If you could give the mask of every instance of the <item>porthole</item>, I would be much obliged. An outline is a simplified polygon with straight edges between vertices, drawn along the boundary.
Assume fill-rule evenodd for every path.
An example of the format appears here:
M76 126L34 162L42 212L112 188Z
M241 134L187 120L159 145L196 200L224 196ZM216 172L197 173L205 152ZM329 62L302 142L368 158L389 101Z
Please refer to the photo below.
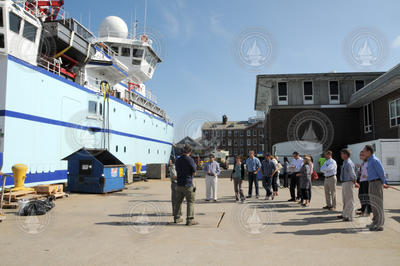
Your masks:
M148 154L150 154L150 149L148 149Z
M159 150L157 150L157 154L159 154Z
M147 120L143 120L144 124L146 121Z
M113 109L114 113L116 112L116 108Z
M124 148L124 153L126 153L127 149L125 145Z
M118 144L116 147L116 152L118 152Z

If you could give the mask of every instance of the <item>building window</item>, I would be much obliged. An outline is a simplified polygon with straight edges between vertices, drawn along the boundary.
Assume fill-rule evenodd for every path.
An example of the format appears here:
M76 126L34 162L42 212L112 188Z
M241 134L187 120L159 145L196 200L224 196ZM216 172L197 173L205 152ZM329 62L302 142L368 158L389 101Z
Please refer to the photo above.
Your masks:
M340 103L339 86L339 82L337 81L330 81L329 84L329 103L332 104L338 104Z
M222 137L225 137L226 135L225 130L223 130L222 133Z
M312 104L314 103L313 92L313 83L310 81L306 81L304 82L303 83L303 100L304 104Z
M232 155L232 148L230 148L229 151L229 155Z
M237 146L238 144L238 140L236 139L234 139L234 146Z
M0 27L3 27L4 23L3 22L3 10L1 6L0 9Z
M4 38L4 34L0 34L0 48L4 48L5 47Z
M226 144L226 143L225 139L222 139L222 145L225 146Z
M244 149L242 148L240 148L240 155L244 155Z
M234 132L234 136L237 137L238 135L238 131L236 129Z
M287 82L278 82L278 104L281 105L287 105L288 103L288 97Z
M240 139L240 146L243 146L244 144L244 140L242 139Z
M259 132L259 136L263 136L263 130L260 129Z
M230 139L228 139L228 146L232 146L232 140Z
M228 137L231 137L232 133L229 129L228 132Z
M128 57L130 57L130 48L124 47L122 47L121 52L121 56Z
M371 104L366 104L368 105L364 105L363 110L364 108L364 133L368 133L372 132L372 108Z
M247 139L247 146L250 146L251 144L251 139Z
M240 132L240 137L243 137L244 135L244 133L242 129Z
M234 155L237 155L238 153L238 149L236 148L234 148Z
M400 99L398 99L389 103L390 108L390 126L392 127L399 126L400 124Z
M253 145L256 146L257 144L257 139L253 139Z
M208 131L204 131L205 137L208 138L209 134L208 135Z
M363 88L365 85L365 84L364 80L355 80L355 90L356 92Z
M251 135L251 131L249 130L247 130L247 136L250 137Z
M219 130L217 130L217 137L220 137L221 134Z
M20 17L15 14L11 12L9 12L9 16L10 30L18 34L19 34L22 19Z
M254 129L253 132L253 136L257 136L257 130Z

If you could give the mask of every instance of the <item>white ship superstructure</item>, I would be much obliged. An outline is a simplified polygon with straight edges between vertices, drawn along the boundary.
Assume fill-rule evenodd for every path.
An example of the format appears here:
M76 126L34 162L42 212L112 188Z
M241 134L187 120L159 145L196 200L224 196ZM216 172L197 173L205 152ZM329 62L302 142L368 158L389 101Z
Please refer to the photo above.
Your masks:
M67 18L62 15L64 1L0 1L0 164L2 172L10 172L12 164L23 163L29 166L26 184L66 182L67 176L67 164L61 159L82 148L106 148L126 164L142 163L144 172L148 163L167 163L170 156L173 136L173 125L144 83L153 77L157 64L162 61L152 47L150 39L145 35L129 38L128 28L123 20L114 16L107 17L100 25L98 37L72 18Z

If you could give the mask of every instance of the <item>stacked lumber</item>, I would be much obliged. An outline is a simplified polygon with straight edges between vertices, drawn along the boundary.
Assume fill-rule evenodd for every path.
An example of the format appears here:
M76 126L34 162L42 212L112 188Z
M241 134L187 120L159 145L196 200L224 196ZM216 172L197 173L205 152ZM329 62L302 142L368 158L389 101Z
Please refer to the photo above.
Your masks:
M39 194L43 196L48 196L53 195L56 199L68 196L63 190L63 185L61 184L50 184L48 185L40 185L35 187L35 191Z

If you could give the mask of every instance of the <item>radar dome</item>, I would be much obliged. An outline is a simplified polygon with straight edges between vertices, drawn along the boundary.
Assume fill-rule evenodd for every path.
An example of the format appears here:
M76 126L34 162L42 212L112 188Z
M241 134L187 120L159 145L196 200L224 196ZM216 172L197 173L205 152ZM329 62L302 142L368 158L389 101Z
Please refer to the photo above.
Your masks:
M114 37L126 39L128 36L128 28L126 23L120 18L116 16L107 16L101 23L99 27L99 36L100 38L105 37Z

